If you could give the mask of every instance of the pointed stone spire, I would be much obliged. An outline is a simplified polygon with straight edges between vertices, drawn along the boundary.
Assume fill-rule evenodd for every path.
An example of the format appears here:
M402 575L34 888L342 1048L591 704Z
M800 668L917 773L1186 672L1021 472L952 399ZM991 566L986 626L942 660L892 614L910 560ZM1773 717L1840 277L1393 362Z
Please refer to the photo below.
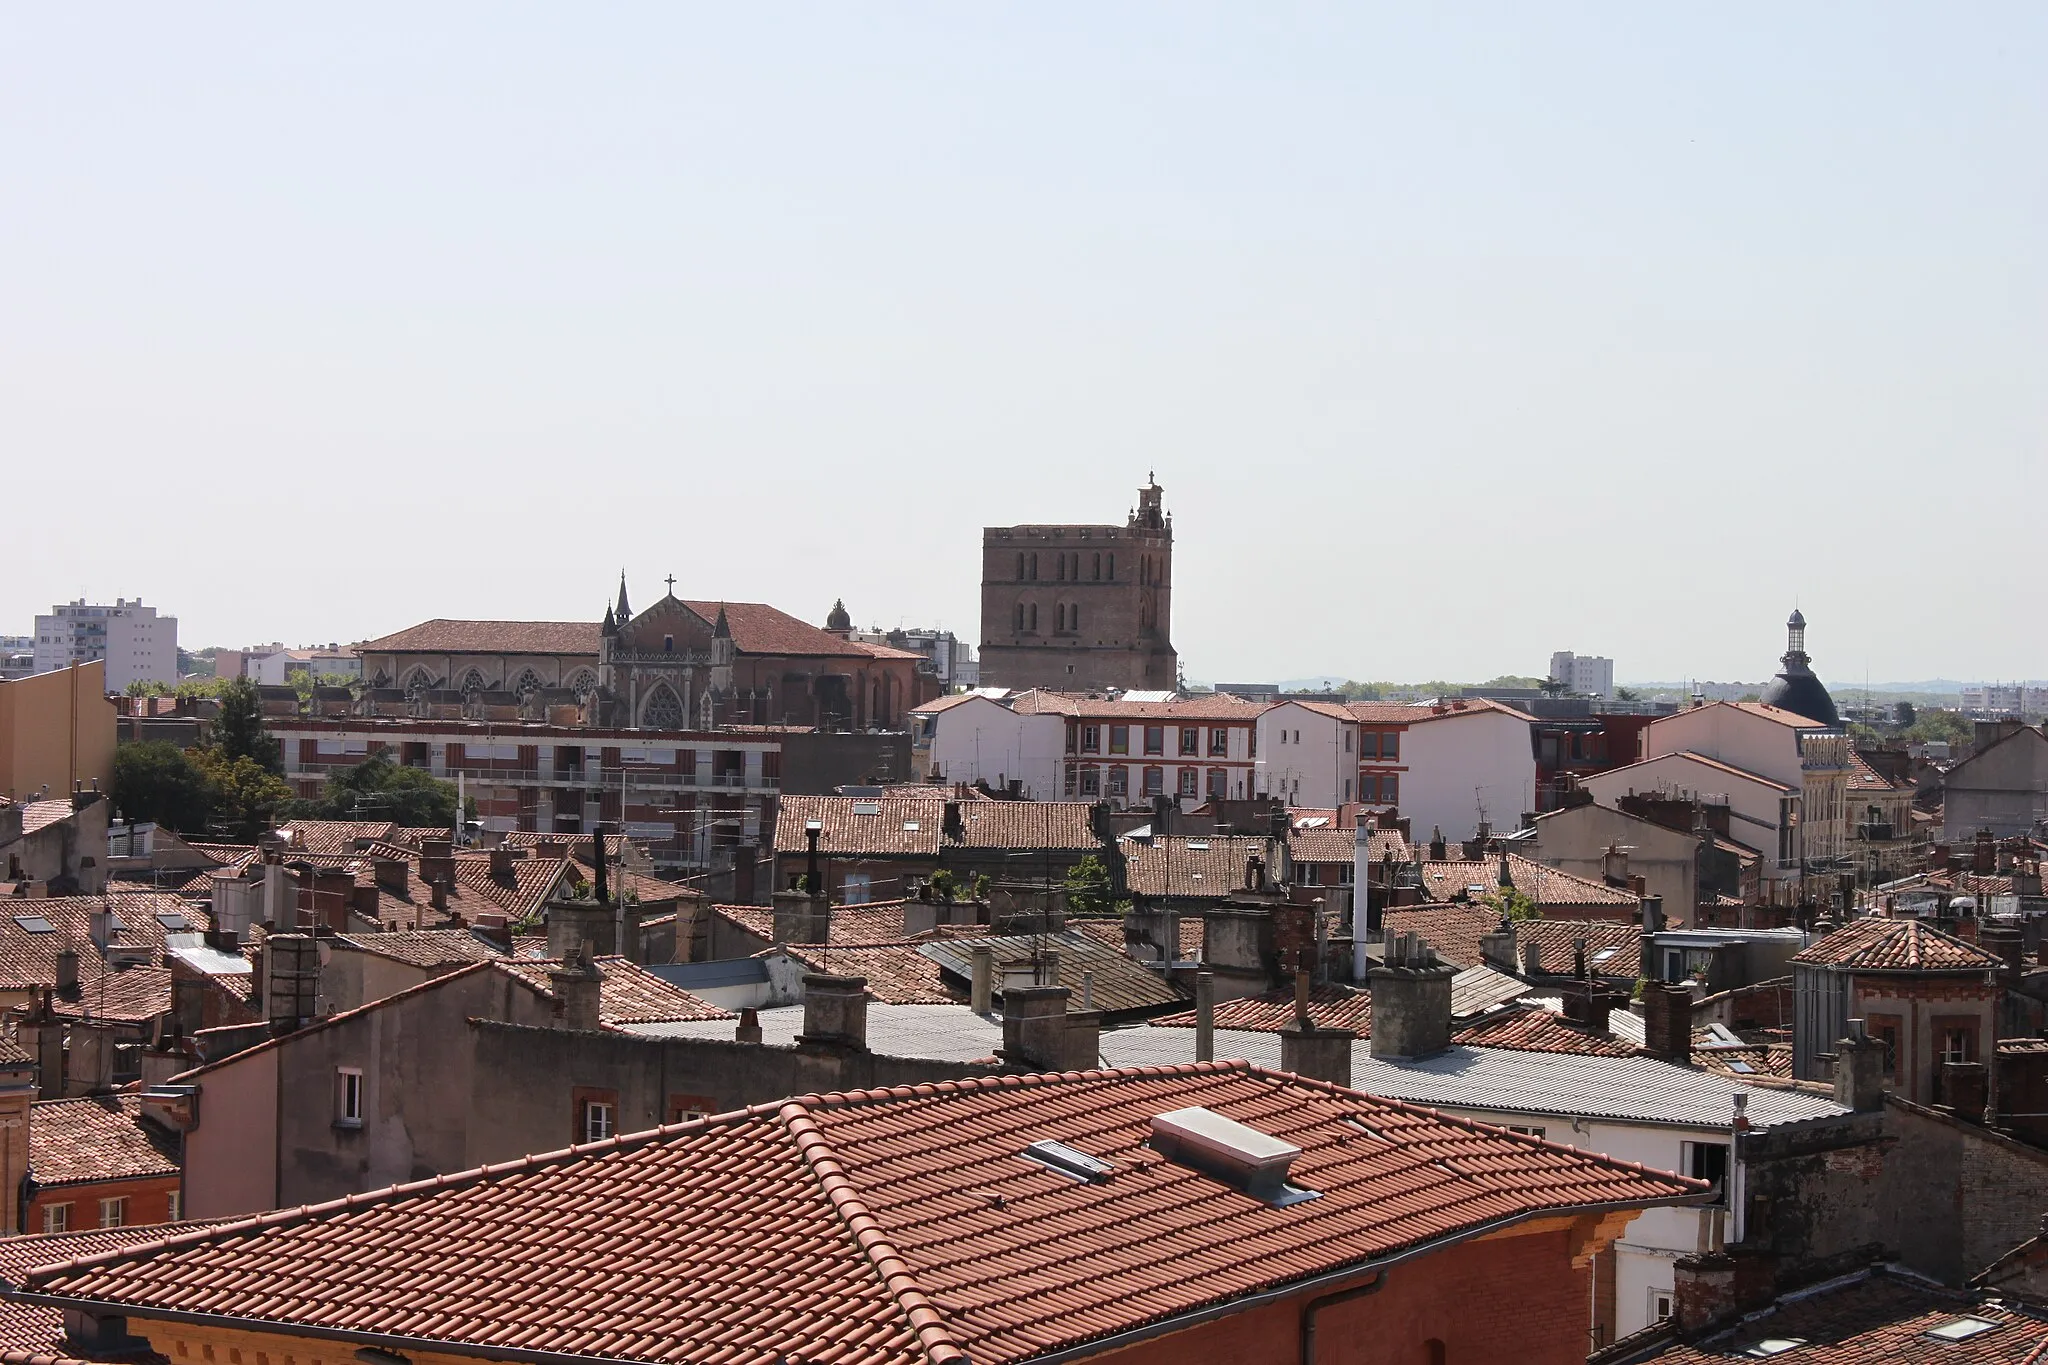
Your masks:
M608 604L601 628L601 634L608 636L615 635L617 631L617 624L612 608Z
M731 632L724 604L721 603L714 625L713 633L714 638L731 639Z
M628 599L625 573L622 569L615 615L618 624L622 626L631 620L632 615Z

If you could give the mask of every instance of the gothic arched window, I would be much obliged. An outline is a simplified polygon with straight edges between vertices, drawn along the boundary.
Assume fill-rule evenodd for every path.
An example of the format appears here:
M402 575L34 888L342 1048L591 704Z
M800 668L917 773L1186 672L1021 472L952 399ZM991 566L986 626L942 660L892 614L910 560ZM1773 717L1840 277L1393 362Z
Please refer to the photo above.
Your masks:
M487 690L487 683L481 672L472 668L464 677L460 690L466 695L474 693L480 693Z
M642 710L642 727L647 728L673 730L686 729L686 718L683 706L673 691L665 684L658 684L650 694Z
M566 686L580 698L586 698L596 690L597 682L595 675L589 669L581 669L569 676Z
M432 675L424 668L416 668L408 678L404 687L405 693L409 699L416 699L431 689L433 685Z
M541 690L543 686L541 680L531 668L522 671L512 689L514 693L523 697L529 693Z

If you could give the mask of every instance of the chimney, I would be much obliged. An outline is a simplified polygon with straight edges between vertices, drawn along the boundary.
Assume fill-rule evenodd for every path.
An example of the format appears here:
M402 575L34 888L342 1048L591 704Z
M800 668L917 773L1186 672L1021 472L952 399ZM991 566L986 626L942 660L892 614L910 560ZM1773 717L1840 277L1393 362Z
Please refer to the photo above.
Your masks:
M1195 1061L1206 1062L1214 1060L1215 997L1215 980L1213 972L1206 970L1196 971L1194 985L1195 1023Z
M1431 1055L1449 1046L1451 1029L1451 983L1456 970L1447 965L1415 934L1399 934L1388 942L1386 961L1369 972L1373 1008L1372 1057L1406 1061Z
M1645 983L1643 999L1646 1049L1660 1058L1681 1065L1689 1064L1691 1055L1693 1002L1690 990L1684 986L1654 981Z
M1610 886L1625 886L1629 884L1628 855L1615 844L1611 844L1602 857L1602 877Z
M1885 1092L1885 1050L1882 1041L1869 1036L1864 1018L1856 1017L1848 1020L1848 1036L1837 1042L1834 1087L1836 1103L1861 1113L1883 1109Z
M1997 856L1995 838L1989 830L1980 830L1975 837L1973 853L1974 871L1977 875L1991 876L1996 874Z
M1542 945L1540 941L1532 939L1518 945L1521 958L1521 974L1526 977L1533 977L1543 974Z
M68 1072L64 1086L67 1096L105 1094L113 1089L114 1033L111 1024L83 1021L71 1025Z
M445 913L448 908L448 895L449 887L447 882L443 880L435 880L430 883L429 892L430 905L436 912Z
M2018 981L2025 971L2025 954L2022 930L2016 926L1986 920L1981 925L1978 937L1979 946L1998 955L2004 963L2003 972L2009 983Z
M1597 982L1590 980L1578 980L1566 984L1562 999L1564 1018L1591 1033L1605 1035L1610 1032L1610 1016L1613 1009L1626 1004L1626 997Z
M994 966L992 949L984 945L977 945L971 949L971 1009L975 1014L985 1016L992 1012Z
M771 898L773 907L772 931L776 944L824 944L829 942L831 904L821 895L814 895L801 891L776 892Z
M1493 933L1481 936L1482 964L1512 975L1521 969L1515 921L1504 919Z
M756 876L758 853L756 846L748 843L742 843L733 850L733 901L738 904L753 904L756 896Z
M1769 1303L1775 1291L1774 1258L1766 1253L1722 1250L1682 1257L1674 1263L1673 1317L1679 1331L1690 1335L1742 1313L1753 1311Z
M410 879L410 866L405 860L380 857L372 860L373 873L378 888L401 897L407 893Z
M803 978L804 1031L797 1039L799 1043L859 1050L866 1049L867 983L865 977L806 973Z
M1303 1077L1319 1080L1348 1088L1351 1082L1352 1033L1345 1029L1316 1027L1310 1009L1310 971L1305 966L1297 971L1295 979L1295 1018L1292 1024L1280 1030L1281 1046L1281 1069Z
M34 1099L61 1099L65 1093L66 1052L64 1046L65 1023L51 1012L50 992L41 991L35 1008L17 1026L17 1043L37 1061L37 1086Z
M1448 846L1440 827L1433 828L1431 839L1428 846L1428 856L1430 861L1445 861L1447 857Z
M1003 1025L1004 1037L1000 1054L1006 1067L1020 1071L1057 1071L1067 1069L1066 1010L1070 992L1057 984L1010 987L1005 992Z
M57 951L55 963L55 986L58 993L64 995L76 994L79 988L79 955L75 948L68 946Z
M434 838L422 840L419 861L420 879L431 884L445 880L452 880L454 875L453 838Z
M740 1018L735 1030L735 1042L760 1044L763 1040L763 1031L760 1024L758 1010L754 1008L743 1008L740 1013Z
M508 845L502 843L489 849L489 864L492 875L496 877L511 875L514 850Z
M586 948L579 948L549 973L550 987L555 997L555 1012L565 1030L591 1033L601 1028L601 998L603 978L588 955Z

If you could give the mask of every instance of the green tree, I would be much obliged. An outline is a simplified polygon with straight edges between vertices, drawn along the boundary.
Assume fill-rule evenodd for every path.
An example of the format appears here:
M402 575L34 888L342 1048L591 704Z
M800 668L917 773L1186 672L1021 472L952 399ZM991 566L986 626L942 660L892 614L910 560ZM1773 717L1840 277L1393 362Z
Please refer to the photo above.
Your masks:
M1103 915L1115 912L1119 908L1109 870L1096 855L1090 854L1079 861L1069 872L1064 882L1069 912L1078 916Z
M1909 729L1916 724L1916 711L1914 705L1909 701L1902 700L1894 705L1893 709L1895 725L1901 729Z
M1916 742L1945 741L1954 744L1968 743L1974 738L1974 726L1970 718L1958 711L1931 709L1923 709L1918 712L1914 724L1906 731L1905 738Z
M1640 694L1637 690L1626 687L1618 687L1615 693L1615 699L1619 701L1632 702L1640 699Z
M177 746L160 740L120 745L115 751L111 801L122 820L154 822L179 833L196 834L206 830L210 806L206 777Z
M249 843L274 826L278 812L293 798L292 788L286 781L247 756L230 757L218 746L188 751L188 757L205 781L209 805L208 829L233 842Z
M1481 903L1510 920L1520 921L1540 918L1539 908L1535 901L1512 887L1502 887L1483 897Z
M281 775L283 768L278 743L265 731L256 685L245 678L226 680L219 689L219 710L213 728L215 743L228 758L249 758L269 772Z
M407 826L451 827L456 817L458 790L456 785L436 778L420 769L398 765L382 754L374 754L363 762L329 776L320 799L293 803L289 813L301 818L348 820L389 820Z

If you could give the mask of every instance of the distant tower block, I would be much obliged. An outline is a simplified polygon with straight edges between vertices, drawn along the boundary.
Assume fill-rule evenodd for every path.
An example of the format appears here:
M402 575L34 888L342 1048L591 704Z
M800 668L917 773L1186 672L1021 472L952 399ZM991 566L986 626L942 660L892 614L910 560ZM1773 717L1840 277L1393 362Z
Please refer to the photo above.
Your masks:
M1172 522L1163 509L1163 488L1149 477L1125 525L1027 525L984 529L981 684L1014 688L1166 690L1177 686L1178 658L1171 642Z

